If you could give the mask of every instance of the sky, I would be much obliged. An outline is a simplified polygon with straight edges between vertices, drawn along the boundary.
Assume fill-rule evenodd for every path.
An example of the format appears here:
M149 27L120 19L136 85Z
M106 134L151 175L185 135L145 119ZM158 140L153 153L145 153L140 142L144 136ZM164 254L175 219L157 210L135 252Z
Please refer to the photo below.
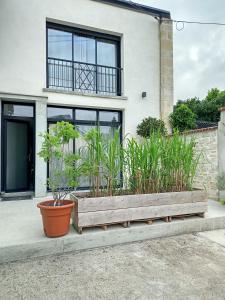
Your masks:
M215 87L225 91L225 26L199 25L185 24L184 30L180 31L176 31L176 25L174 25L174 74L175 102L179 99L184 100L195 96L203 99L206 95L208 90ZM208 22L218 22L225 23L225 0L132 0L153 7L169 10L173 19L178 20L182 20Z

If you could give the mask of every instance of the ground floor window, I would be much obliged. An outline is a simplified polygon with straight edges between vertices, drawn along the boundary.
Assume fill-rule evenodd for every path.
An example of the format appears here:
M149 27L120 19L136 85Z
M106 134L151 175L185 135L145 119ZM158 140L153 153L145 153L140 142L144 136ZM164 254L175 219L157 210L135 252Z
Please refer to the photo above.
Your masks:
M94 127L98 126L104 135L108 135L113 134L113 131L119 129L121 132L121 140L122 138L122 112L118 111L100 110L93 109L73 108L64 107L48 106L48 127L49 129L56 123L60 121L66 121L70 122L75 125L81 136L85 134ZM75 152L85 145L84 144L83 139L77 139L69 145L69 150ZM89 178L82 178L80 181L80 189L88 189L90 186L90 182ZM48 176L51 172L51 165L48 168Z

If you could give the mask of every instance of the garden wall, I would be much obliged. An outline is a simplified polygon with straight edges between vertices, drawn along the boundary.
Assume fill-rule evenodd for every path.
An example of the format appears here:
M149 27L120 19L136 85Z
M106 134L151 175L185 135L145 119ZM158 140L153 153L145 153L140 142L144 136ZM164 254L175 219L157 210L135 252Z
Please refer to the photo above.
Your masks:
M218 175L225 173L225 106L220 110L221 112L220 122L218 123L218 127L215 127L193 130L185 133L184 135L188 138L195 137L197 144L196 149L197 153L202 153L199 166L197 172L194 183L194 188L205 188L208 192L210 198L214 198L218 199L217 180Z
M197 172L194 183L194 188L203 188L207 190L211 198L217 198L217 187L218 165L218 127L213 127L211 128L207 128L190 131L184 134L188 139L194 137L197 143L196 148L197 154L202 153L200 160L199 166Z

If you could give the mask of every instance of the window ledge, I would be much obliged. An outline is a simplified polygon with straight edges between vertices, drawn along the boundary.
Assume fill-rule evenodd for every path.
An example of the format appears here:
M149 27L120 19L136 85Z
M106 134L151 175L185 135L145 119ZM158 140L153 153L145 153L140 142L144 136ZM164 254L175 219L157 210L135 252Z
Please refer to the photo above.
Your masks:
M62 90L57 89L43 88L43 92L57 93L70 95L74 95L88 97L94 97L111 99L120 100L128 100L128 97L124 96L120 96L104 95L93 93L94 94L88 93L84 93L72 91L68 91Z

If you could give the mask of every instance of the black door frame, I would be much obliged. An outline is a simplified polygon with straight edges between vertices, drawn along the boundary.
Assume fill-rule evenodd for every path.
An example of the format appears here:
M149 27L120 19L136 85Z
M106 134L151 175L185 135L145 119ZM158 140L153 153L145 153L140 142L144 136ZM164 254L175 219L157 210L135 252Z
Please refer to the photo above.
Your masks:
M1 162L2 160L1 169L1 188L2 192L9 193L34 191L35 189L35 105L21 102L2 101L2 117L1 124L2 122L1 139ZM7 190L6 183L6 161L7 147L6 138L7 140L6 133L6 127L7 121L14 122L22 122L28 124L28 152L31 156L27 171L28 175L28 185L26 189L14 190ZM33 106L34 116L32 117L28 117L14 116L4 115L4 104L10 104L26 106Z

